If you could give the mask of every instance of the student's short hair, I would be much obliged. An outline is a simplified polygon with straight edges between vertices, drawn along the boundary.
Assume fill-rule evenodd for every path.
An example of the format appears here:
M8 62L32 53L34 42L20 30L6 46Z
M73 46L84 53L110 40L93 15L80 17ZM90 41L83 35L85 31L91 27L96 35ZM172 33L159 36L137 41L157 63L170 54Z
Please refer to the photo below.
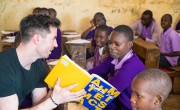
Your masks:
M46 8L43 8L39 9L38 13L41 14L50 15L50 13L48 9Z
M122 33L127 37L129 41L133 41L134 37L133 35L133 31L129 26L125 25L120 25L116 27L112 30L120 33Z
M98 25L100 26L96 27L96 30L101 30L106 32L106 36L107 34L109 36L111 32L110 27L106 25Z
M29 41L29 40L31 37L32 36L37 33L41 34L43 36L44 33L47 32L45 33L50 33L50 26L55 27L57 27L58 28L60 24L60 21L56 18L50 18L49 16L40 14L31 14L33 15L29 15L21 20L20 25L20 33L22 38L21 40L25 42Z
M171 15L170 14L166 14L164 16L163 14L163 18L165 16L167 16L169 19L171 23L172 21L173 20Z
M41 8L39 7L37 7L33 9L33 14L36 10L38 13Z
M147 15L151 17L152 18L153 18L153 14L151 10L145 10L143 13L143 15Z
M51 15L52 12L56 13L56 10L54 8L50 8L48 9Z
M158 69L148 69L140 73L136 76L134 80L141 79L139 80L143 80L149 83L150 84L149 89L152 93L153 94L157 95L161 95L164 99L165 100L168 96L172 88L172 83L170 78L167 73L164 72Z
M96 12L94 16L100 16L102 19L102 21L103 19L106 25L106 19L103 13L101 12L97 12L97 14Z

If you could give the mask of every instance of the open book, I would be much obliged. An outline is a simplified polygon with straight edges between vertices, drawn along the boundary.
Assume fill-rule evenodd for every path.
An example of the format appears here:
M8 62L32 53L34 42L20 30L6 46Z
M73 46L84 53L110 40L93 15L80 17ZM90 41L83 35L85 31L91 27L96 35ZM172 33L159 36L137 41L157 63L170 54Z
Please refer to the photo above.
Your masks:
M104 108L115 98L120 94L120 92L110 84L102 78L99 76L95 74L90 75L87 71L82 68L70 59L68 56L64 55L59 59L57 63L53 68L49 74L45 79L45 81L49 86L54 87L58 77L60 78L60 87L65 87L73 84L77 84L79 85L69 91L78 91L84 89L87 93L85 94L83 99L79 100L79 102L89 109L96 109L100 110Z

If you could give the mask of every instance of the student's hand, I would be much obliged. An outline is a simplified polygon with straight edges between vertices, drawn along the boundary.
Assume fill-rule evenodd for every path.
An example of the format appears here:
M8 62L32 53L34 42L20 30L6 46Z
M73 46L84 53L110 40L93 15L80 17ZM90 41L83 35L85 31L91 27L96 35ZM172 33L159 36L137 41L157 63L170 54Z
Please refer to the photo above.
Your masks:
M82 96L86 93L84 89L80 91L76 92L70 92L71 89L77 86L77 84L74 84L64 88L62 88L59 86L60 82L60 81L59 77L58 80L57 80L51 95L52 99L58 104L66 103L67 102L80 100L80 99L84 97Z
M90 22L93 28L94 26L95 28L94 20L93 18Z
M136 36L142 36L140 34L136 32L135 35Z
M145 40L147 39L143 36L141 35L138 37L144 40Z

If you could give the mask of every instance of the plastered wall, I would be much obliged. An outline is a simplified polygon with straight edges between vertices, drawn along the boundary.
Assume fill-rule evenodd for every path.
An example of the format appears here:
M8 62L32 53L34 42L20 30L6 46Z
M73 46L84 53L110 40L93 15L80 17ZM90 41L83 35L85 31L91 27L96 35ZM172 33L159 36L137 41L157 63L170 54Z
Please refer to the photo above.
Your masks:
M160 25L160 20L162 15L166 13L172 14L173 18L173 27L175 27L175 25L180 18L180 0L0 0L0 30L18 30L19 23L22 18L27 15L31 13L32 13L33 8L38 7L56 8L58 14L57 17L61 20L62 24L61 26L61 30L75 30L80 33L81 33L90 26L89 22L92 18L94 14L95 13L99 11L103 12L105 15L107 19L107 25L114 27L120 24L126 24L128 25L132 23L138 19L141 15L144 10L149 9L153 11L154 17Z

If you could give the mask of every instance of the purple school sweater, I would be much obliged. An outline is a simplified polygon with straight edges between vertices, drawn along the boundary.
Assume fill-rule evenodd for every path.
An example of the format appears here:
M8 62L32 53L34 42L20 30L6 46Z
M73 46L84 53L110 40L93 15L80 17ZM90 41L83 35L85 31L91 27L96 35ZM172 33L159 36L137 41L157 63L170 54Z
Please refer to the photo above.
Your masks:
M122 93L111 103L104 109L107 110L115 110L119 109L124 110L132 110L130 99L131 97L131 84L134 77L139 73L144 70L145 70L145 68L144 64L143 64L135 53L133 53L133 55L131 58L124 62L121 68L115 71L114 70L114 65L111 63L113 59L112 57L109 57L103 62L98 66L90 70L89 71L90 74L94 73L99 75L105 79ZM109 73L110 73L110 77L107 77Z
M176 30L180 30L180 19L178 23L176 26Z
M59 47L55 48L54 49L49 56L48 59L59 59L61 55L62 47L61 49L62 45L61 46L62 42L62 38L60 29L58 27L57 32L57 38L56 38L58 46Z

